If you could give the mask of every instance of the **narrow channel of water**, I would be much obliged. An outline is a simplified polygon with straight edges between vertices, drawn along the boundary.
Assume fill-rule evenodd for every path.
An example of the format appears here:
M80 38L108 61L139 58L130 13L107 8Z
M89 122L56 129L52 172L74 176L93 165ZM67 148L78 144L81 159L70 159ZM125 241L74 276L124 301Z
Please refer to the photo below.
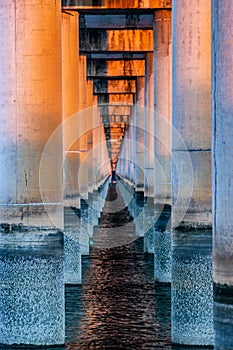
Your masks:
M94 349L98 350L113 349L154 350L165 349L200 350L205 348L197 347L182 347L171 345L171 289L169 284L162 284L154 281L154 258L152 254L143 254L143 238L133 239L134 224L126 207L122 209L123 199L114 186L109 188L106 200L105 209L102 214L98 228L93 239L94 244L90 250L90 255L82 258L82 285L66 285L66 346L46 348L48 350L81 350ZM107 237L113 227L119 234L119 240L123 235L128 235L130 243L115 245L115 239L113 246L108 248L103 244L101 248L101 240L112 243L111 237ZM118 197L118 204L121 209L113 212L109 209ZM130 225L126 231L125 226L129 221ZM10 347L10 349L17 349L17 347ZM6 349L0 345L0 349Z

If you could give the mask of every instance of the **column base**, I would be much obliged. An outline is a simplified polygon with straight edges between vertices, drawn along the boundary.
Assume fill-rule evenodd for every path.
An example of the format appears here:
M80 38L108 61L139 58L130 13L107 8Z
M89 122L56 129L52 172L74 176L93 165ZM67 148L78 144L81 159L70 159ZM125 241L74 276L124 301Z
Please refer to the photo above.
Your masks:
M1 282L0 291L0 307L1 311L0 330L0 343L8 345L18 344L33 345L60 345L64 344L65 338L65 320L64 285L63 258L63 234L56 230L49 230L25 228L19 232L0 233L0 278Z
M172 342L184 345L195 345L206 346L213 345L213 301L212 278L212 231L199 230L183 232L178 231L172 232Z

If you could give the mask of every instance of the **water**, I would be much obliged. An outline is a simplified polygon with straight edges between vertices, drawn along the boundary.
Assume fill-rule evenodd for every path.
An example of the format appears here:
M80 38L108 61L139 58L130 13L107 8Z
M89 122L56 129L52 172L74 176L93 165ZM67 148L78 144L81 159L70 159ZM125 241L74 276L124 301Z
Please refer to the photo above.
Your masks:
M84 257L82 261L83 273L83 285L67 285L65 290L66 302L66 344L62 347L50 347L45 349L52 350L123 349L143 350L156 349L175 349L200 350L205 348L199 347L179 347L171 344L171 291L170 284L163 284L154 282L154 265L153 254L143 254L143 238L134 238L133 230L135 229L132 219L126 207L113 214L110 210L112 200L118 198L118 205L122 206L122 197L113 188L109 188L105 209L100 221L99 229L93 238L94 244L91 248L89 257ZM108 234L113 231L108 228L114 228L115 239L112 241ZM28 347L28 349L36 349L40 347ZM108 248L109 242L114 244ZM1 349L8 349L4 345ZM130 226L124 226L129 222ZM10 349L18 349L11 346ZM115 243L119 240L120 245ZM125 241L129 243L123 245Z
M93 239L97 244L92 247L89 257L83 258L83 282L82 287L75 286L66 288L66 307L67 325L66 329L67 339L67 349L170 349L170 285L154 285L153 255L143 255L143 238L134 240L134 226L132 222L132 218L123 204L123 199L115 187L110 187L107 194L106 202L96 235ZM125 236L130 243L126 244L120 244L125 242ZM112 240L109 235L115 235L116 239ZM113 245L108 249L109 243Z
M67 343L67 349L170 349L170 287L165 285L154 285L153 278L153 258L144 259L142 241L138 241L129 245L105 250L93 250L89 259L84 260L84 274L82 287L66 287Z

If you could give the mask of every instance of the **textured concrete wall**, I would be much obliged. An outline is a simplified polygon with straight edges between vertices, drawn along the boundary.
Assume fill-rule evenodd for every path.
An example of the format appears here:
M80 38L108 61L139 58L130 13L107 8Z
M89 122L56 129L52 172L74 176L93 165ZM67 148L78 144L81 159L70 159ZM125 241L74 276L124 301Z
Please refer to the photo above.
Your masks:
M233 102L232 94L233 90L232 76L233 68L232 45L231 39L233 32L231 21L233 10L233 6L232 2L225 2L220 5L218 1L213 1L213 53L212 57L213 61L213 68L212 73L213 85L212 92L213 100L212 104L213 124L212 136L213 152L213 212L214 216L213 220L214 240L214 279L217 283L229 285L233 285L232 265L233 257L233 238L232 229L233 227L232 204L233 199L232 194L233 189L232 184L233 165L232 162L233 150L232 146Z
M146 62L145 85L145 113L144 128L145 132L144 136L145 152L144 156L145 178L145 187L146 195L150 197L154 197L154 131L154 74L154 70L153 53L147 54Z
M210 45L211 40L210 9L210 1L193 1L191 6L187 0L182 0L177 2L173 10L173 45L172 49L173 53L173 95L172 99L173 121L173 192L173 203L176 202L179 184L179 176L187 176L184 182L182 197L182 202L185 204L187 194L185 187L191 186L191 175L193 178L193 192L189 208L183 220L184 225L205 227L211 225L211 115L211 95L210 91L211 81L210 76L211 72L210 67L211 60ZM184 159L188 156L191 160L192 164L193 175L186 169L187 163ZM173 219L174 225L180 224L176 220L179 216L179 207L173 213ZM176 136L175 131L177 131L184 143L182 144ZM176 174L175 169L178 165L180 174Z
M1 221L39 225L54 225L46 216L43 205L38 205L44 201L45 208L52 208L58 219L56 225L62 226L62 222L58 222L61 215L61 207L58 203L62 203L62 134L58 135L56 146L56 154L49 152L44 159L48 167L43 174L43 179L39 179L39 167L45 145L55 129L62 122L61 97L61 50L60 5L52 3L38 1L36 6L29 1L24 1L19 7L16 1L6 1L0 5L1 27L1 47L5 47L1 52L0 72L1 76L1 131L0 152L2 165L0 170L1 188ZM43 180L45 198L41 199L40 186L39 180Z
M63 0L62 4L64 5L62 6L75 6L77 9L94 7L101 9L111 8L112 9L150 9L163 8L167 8L171 7L173 1L169 0L133 0L135 1L129 0L96 0L98 1L90 0Z
M154 42L154 47L155 53L154 57L155 81L154 85L155 99L154 104L155 118L154 122L155 144L155 156L160 165L160 166L155 167L155 198L156 202L171 203L171 74L172 76L171 67L171 11L164 10L162 11L156 11L154 19L154 33L155 37Z
M153 51L153 30L141 30L139 29L123 31L125 30L108 30L98 29L100 30L92 29L88 29L86 30L80 30L80 52L90 53L106 51L127 51L129 52L138 51L142 52Z
M62 13L62 99L63 121L79 112L79 103L78 99L79 87L79 71L78 73L79 65L79 54L78 47L79 49L78 20L78 14L75 13L73 17L66 13ZM69 200L69 204L73 203L73 206L77 205L76 201L79 199L78 175L79 161L78 144L77 142L69 144L72 139L72 132L70 129L71 125L64 123L63 134L64 145L69 145L70 149L64 149L64 200ZM79 128L77 124L75 128ZM72 128L73 130L73 123Z
M103 77L112 77L110 78L119 77L124 77L145 76L145 62L142 60L87 60L87 76L92 78Z
M135 93L136 91L136 85L135 80L106 80L100 79L102 80L95 79L94 82L94 93L99 94L104 93L102 94L111 93L118 93L116 94L125 93Z
M214 0L212 3L212 29L213 33L212 38L212 118L213 122L212 133L212 141L213 153L212 160L213 192L213 273L215 285L214 286L214 315L215 349L228 349L233 348L233 238L233 217L232 213L233 203L233 164L232 160L233 156L233 149L232 145L233 135L233 82L232 78L233 70L233 54L232 56L233 44L232 40L233 32L232 22L233 8L233 3L230 1L221 1Z

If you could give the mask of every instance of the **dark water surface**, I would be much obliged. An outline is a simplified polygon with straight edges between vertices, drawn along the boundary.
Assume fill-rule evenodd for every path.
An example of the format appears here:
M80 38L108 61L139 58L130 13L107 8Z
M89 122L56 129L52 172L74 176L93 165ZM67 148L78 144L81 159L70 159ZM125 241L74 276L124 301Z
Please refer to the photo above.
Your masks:
M89 257L83 258L83 282L82 287L66 287L67 342L67 349L170 349L170 286L154 284L153 256L143 254L143 239L134 240L134 226L131 218L120 194L115 186L109 188L99 226ZM131 243L125 245L121 244L123 236L127 236ZM111 248L100 248L106 241L109 246L113 243ZM112 242L111 235L115 235L116 239ZM132 224L126 227L127 222ZM119 245L115 246L118 240Z
M201 347L180 347L171 345L171 290L169 284L154 283L154 262L153 255L143 253L143 238L133 239L134 225L128 211L124 206L122 198L115 188L109 187L104 211L100 220L97 236L93 238L94 245L90 248L90 256L82 258L82 267L83 281L82 285L66 285L66 345L62 347L51 347L46 349L60 350L115 349L146 349L184 349L201 350ZM131 243L115 245L116 239L113 246L108 248L103 244L104 248L99 244L101 240L111 242L108 229L112 227L119 231L119 240L123 236L128 235ZM113 213L109 210L114 203L118 205L120 209ZM128 222L132 224L126 229L124 225ZM118 203L114 202L118 197Z
M153 258L145 258L142 252L142 241L137 241L130 245L106 250L92 250L90 259L84 259L84 274L82 287L66 287L67 343L67 349L170 349L170 287L165 285L155 285L153 281Z

